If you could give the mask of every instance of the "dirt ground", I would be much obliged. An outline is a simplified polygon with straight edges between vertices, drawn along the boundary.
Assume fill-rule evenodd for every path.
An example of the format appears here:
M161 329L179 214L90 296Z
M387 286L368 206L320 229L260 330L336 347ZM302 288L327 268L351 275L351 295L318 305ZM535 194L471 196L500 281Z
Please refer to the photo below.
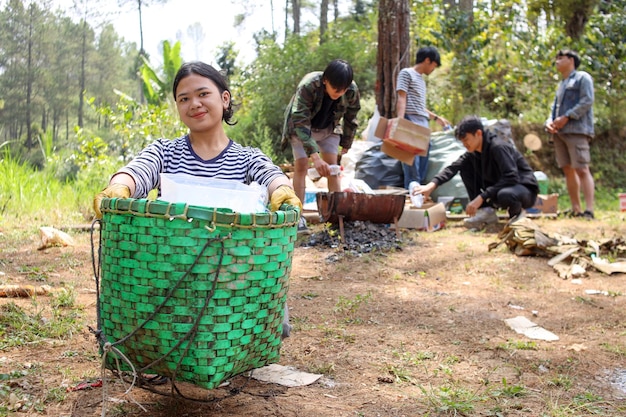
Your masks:
M297 246L294 251L288 299L294 331L282 344L280 364L324 376L309 386L290 388L238 376L226 387L208 391L180 383L182 394L207 401L189 401L136 388L124 396L125 387L107 371L105 386L65 392L83 381L97 381L101 374L97 344L86 326L96 326L96 302L89 231L68 230L77 243L71 247L56 247L38 251L39 236L29 234L29 229L4 229L0 235L0 284L24 284L74 287L84 327L69 339L47 339L0 351L0 415L101 416L368 416L611 416L626 415L626 274L606 275L592 269L579 280L560 278L544 257L518 257L504 245L490 252L487 245L496 241L504 222L483 232L466 231L460 221L448 221L444 229L432 233L403 230L397 251L352 254L339 248ZM624 237L624 213L612 213L594 221L543 218L534 220L543 231L583 239ZM513 331L503 320L521 315L558 336L558 341L534 340ZM0 298L0 307L11 302L26 309L47 311L52 297L40 296L35 299ZM321 232L323 225L312 225L314 232ZM604 291L591 295L587 290Z

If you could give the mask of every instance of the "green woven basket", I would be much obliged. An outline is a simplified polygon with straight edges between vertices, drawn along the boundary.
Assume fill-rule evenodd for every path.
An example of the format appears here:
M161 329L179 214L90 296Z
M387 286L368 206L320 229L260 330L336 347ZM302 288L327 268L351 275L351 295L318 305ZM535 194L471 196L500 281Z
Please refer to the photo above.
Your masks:
M103 216L101 224L99 322L102 343L108 342L124 355L107 353L106 368L157 374L211 389L232 376L279 360L283 317L293 250L297 234L298 211L289 207L285 210L269 213L243 214L217 209L155 201L128 199L103 199L101 206Z

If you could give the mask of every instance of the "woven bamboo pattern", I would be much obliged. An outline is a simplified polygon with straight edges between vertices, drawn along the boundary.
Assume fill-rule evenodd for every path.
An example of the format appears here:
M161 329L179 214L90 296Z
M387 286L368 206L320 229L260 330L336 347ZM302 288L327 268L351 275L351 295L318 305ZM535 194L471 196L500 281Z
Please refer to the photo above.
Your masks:
M279 360L283 317L299 213L290 207L273 213L241 214L225 210L139 199L103 199L101 206L102 212L100 254L101 276L99 306L99 325L104 339L114 345L128 358L138 372L157 374L211 389L232 376ZM107 355L106 368L130 370L130 366L115 355Z

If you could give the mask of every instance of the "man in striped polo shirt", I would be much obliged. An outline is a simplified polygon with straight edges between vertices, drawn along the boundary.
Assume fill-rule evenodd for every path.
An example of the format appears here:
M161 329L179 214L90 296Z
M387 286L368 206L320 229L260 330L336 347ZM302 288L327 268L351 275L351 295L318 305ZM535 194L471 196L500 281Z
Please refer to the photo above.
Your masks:
M443 127L451 125L446 119L437 115L426 108L426 85L423 76L431 74L441 64L439 51L435 47L430 46L420 48L416 54L416 62L413 67L403 68L399 73L396 86L397 96L396 110L398 118L404 118L423 127L429 127L429 120L434 120ZM413 166L403 163L404 181L404 187L408 189L410 183L414 181L421 184L425 182L428 166L429 151L426 156L416 156Z

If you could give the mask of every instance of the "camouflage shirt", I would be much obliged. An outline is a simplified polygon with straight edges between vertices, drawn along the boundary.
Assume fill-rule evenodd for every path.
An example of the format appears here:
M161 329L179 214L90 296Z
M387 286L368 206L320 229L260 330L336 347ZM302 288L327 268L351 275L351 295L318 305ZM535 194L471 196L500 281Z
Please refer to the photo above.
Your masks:
M320 151L317 144L311 137L311 121L321 109L325 92L325 87L322 81L323 71L306 74L300 82L295 93L285 111L285 120L283 129L282 146L283 151L289 145L291 138L295 136L302 141L307 156ZM340 147L350 150L357 126L357 114L360 109L360 97L358 88L354 80L343 96L339 98L334 108L333 120L335 133L341 134ZM340 124L343 118L342 127Z

